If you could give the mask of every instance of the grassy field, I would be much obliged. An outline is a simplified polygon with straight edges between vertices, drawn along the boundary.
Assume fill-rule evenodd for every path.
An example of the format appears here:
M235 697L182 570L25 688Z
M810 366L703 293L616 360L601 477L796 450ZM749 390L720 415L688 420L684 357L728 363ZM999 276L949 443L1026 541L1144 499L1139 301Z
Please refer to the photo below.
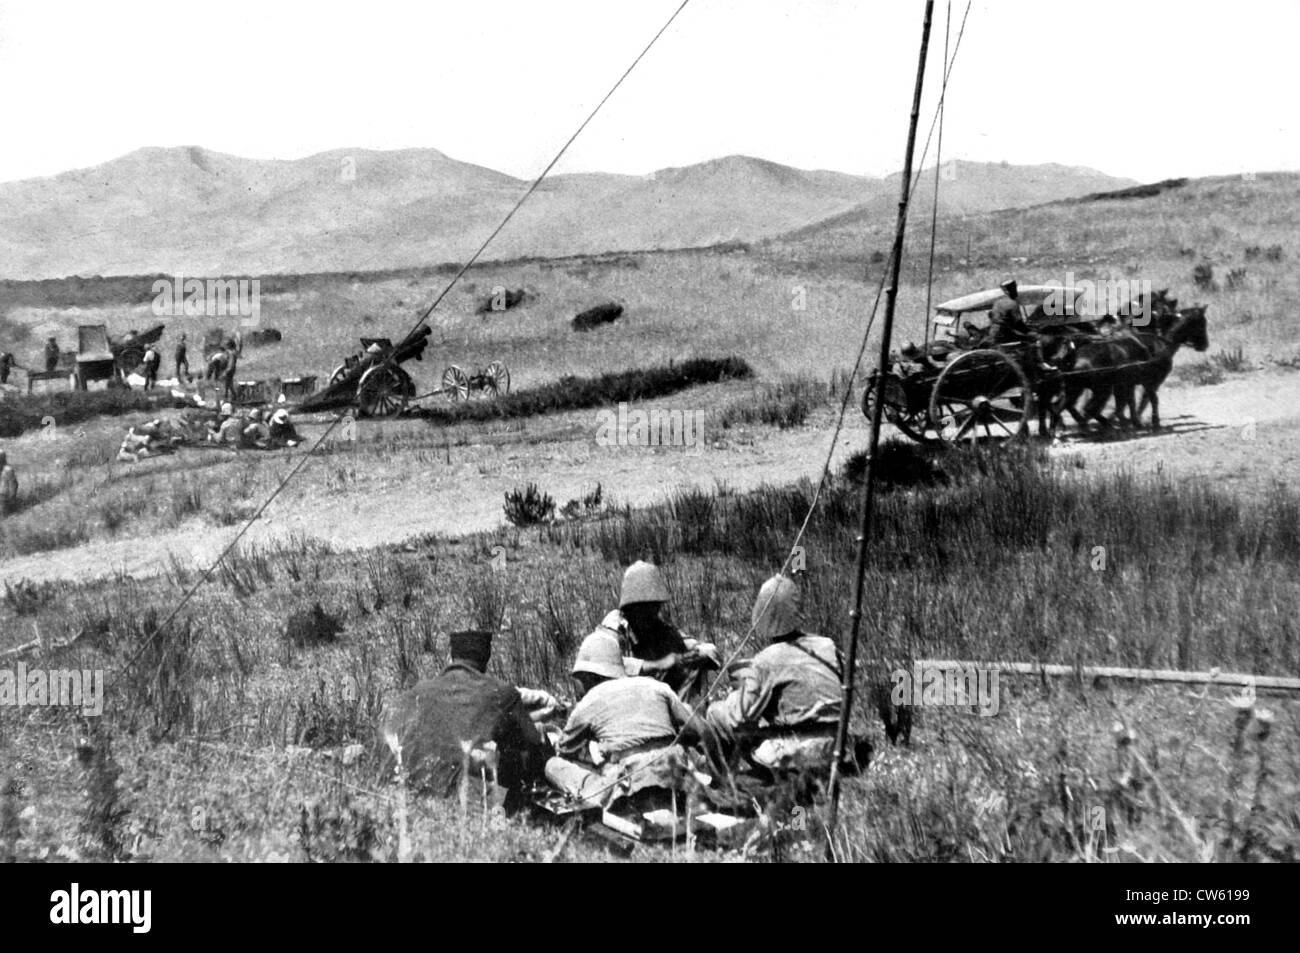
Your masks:
M468 624L500 629L494 670L505 678L567 694L566 668L579 641L613 604L622 566L639 557L666 564L677 621L691 633L737 650L758 584L781 564L812 496L807 483L735 491L719 486L679 492L655 507L632 509L615 501L601 512L545 526L345 552L292 541L234 553L157 639L153 631L197 577L193 561L176 561L168 577L10 586L0 607L5 643L76 640L40 664L107 669L110 689L104 718L0 707L0 851L21 858L100 857L207 860L396 859L402 823L419 859L542 859L557 843L556 831L409 797L375 776L375 720L384 697L441 667L448 632ZM890 671L924 657L995 658L1296 674L1300 667L1300 498L1284 486L1239 498L1204 481L1091 470L1035 450L922 458L898 449L868 570L867 643L861 698L874 697ZM1243 716L1224 692L1005 679L1001 715L985 719L964 710L922 709L910 748L890 748L868 703L856 726L878 742L874 769L849 784L840 853L875 860L1293 860L1300 845L1298 707L1270 698ZM884 262L861 263L888 243L886 225L848 221L758 246L483 266L447 299L418 379L431 390L445 365L506 360L519 391L556 386L568 375L618 374L707 355L737 355L758 377L684 391L724 429L829 428ZM1211 353L1199 363L1180 355L1177 377L1194 385L1269 361L1300 362L1295 332L1297 175L1201 181L1148 198L1059 204L942 223L933 300L993 285L1010 269L1026 282L1077 277L1135 276L1210 307ZM59 420L53 433L5 441L23 480L22 508L0 525L3 555L64 550L121 533L147 537L238 524L296 463L292 455L195 452L132 466L111 463L126 417ZM354 446L332 446L285 492L288 505L382 498L390 473L432 474L455 446L469 477L508 474L520 487L534 478L518 443L547 444L591 430L591 412L566 411L531 422L392 421L362 428ZM245 351L241 377L326 373L366 335L400 337L446 277L423 275L317 278L263 297L262 323L284 331L283 344ZM846 474L833 481L808 528L806 598L810 626L837 637L845 630L858 490ZM124 304L74 310L23 305L2 318L22 362L47 334L103 320L116 332L153 323L147 306ZM922 336L926 228L913 222L896 340ZM340 631L316 644L285 638L289 617L319 605ZM627 307L617 324L579 335L567 323L577 311L608 299ZM758 859L820 858L814 830L780 836ZM495 284L531 292L521 309L475 317L473 307ZM1219 287L1195 288L1192 270L1211 264ZM596 859L601 848L579 841L564 856ZM509 554L504 573L489 566L495 545ZM1094 807L1104 810L1104 845L1090 823ZM11 416L28 419L44 405L21 406Z
M1007 680L998 716L984 719L966 710L919 709L912 748L890 749L869 707L889 672L922 657L1002 658L1292 673L1300 666L1299 499L1285 490L1266 503L1238 501L1203 485L1089 476L1069 466L1052 469L1036 452L945 456L921 465L910 450L900 451L868 569L867 647L857 728L877 741L878 765L850 785L840 849L853 858L928 860L1110 860L1087 821L1091 807L1103 808L1109 839L1129 859L1293 859L1300 844L1298 707L1281 699L1239 723L1225 692ZM43 664L109 670L105 716L86 720L54 710L0 711L15 851L21 857L75 855L172 859L396 859L398 790L375 776L375 719L385 696L439 670L448 631L467 624L501 630L493 670L505 678L567 694L566 667L579 640L614 602L621 567L637 556L663 560L673 594L673 617L688 631L736 651L758 583L780 563L812 493L806 484L747 493L688 493L650 510L613 509L568 523L351 555L295 546L236 553L158 639L152 634L195 574L179 565L167 580L11 588L5 599L6 627L76 642ZM558 835L523 821L476 815L465 822L447 806L412 798L405 809L418 855L432 859L539 859ZM808 528L806 606L811 629L842 634L858 488L840 476ZM337 626L320 628L320 641L286 638L286 618L317 605ZM815 835L780 846L781 857L816 859ZM489 553L498 544L508 551L505 571L492 572ZM1116 746L1115 724L1137 733L1132 746ZM920 469L932 475L922 487L904 488ZM570 849L580 858L600 849L583 843Z

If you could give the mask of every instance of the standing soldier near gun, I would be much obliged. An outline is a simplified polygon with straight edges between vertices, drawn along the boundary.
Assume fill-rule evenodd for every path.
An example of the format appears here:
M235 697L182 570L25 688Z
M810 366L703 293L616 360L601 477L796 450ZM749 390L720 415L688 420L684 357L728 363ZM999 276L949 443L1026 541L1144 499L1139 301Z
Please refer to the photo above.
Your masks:
M60 350L55 336L51 335L48 339L44 347L44 366L46 373L52 373L57 370L60 357Z
M235 378L237 366L237 354L236 347L233 341L228 341L225 353L223 399L234 401L236 399Z
M189 376L189 366L187 358L187 342L186 334L182 333L179 341L176 347L174 356L175 360L175 372L178 382L184 382ZM182 376L182 368L184 369Z

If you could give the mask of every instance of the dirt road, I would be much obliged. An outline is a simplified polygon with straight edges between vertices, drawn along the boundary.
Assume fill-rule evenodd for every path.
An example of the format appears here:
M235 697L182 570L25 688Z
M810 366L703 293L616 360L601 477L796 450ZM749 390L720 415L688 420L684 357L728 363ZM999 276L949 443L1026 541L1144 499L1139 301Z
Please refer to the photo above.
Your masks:
M430 533L459 536L504 525L502 502L505 492L532 480L562 504L601 484L607 498L638 506L658 501L680 486L712 487L720 480L737 490L819 476L831 438L832 416L827 410L812 425L787 432L762 428L750 435L727 432L721 445L697 448L596 447L590 436L545 443L480 444L457 449L452 464L399 475L380 487L308 501L276 501L244 537L244 545L263 546L299 537L323 542L338 550L371 548ZM1139 473L1158 469L1175 477L1197 473L1244 493L1258 493L1300 477L1300 373L1263 370L1204 387L1168 387L1163 394L1164 432L1117 438L1069 438L1051 452L1081 456L1087 469L1104 472L1125 467ZM174 560L186 566L209 565L239 530L193 519L160 539L116 539L0 562L0 585L20 580L93 579L125 574L138 578L164 572ZM857 411L851 412L835 454L835 466L866 443L866 423Z

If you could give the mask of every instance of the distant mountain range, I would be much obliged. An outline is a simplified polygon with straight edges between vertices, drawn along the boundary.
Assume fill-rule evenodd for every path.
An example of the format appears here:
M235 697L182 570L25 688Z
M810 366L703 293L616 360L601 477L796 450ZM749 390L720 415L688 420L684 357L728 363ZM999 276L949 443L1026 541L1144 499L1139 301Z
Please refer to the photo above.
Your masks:
M468 258L528 186L522 180L427 149L382 152L342 149L292 161L244 159L196 147L145 148L97 166L48 177L0 184L0 278L22 279L127 274L245 275L373 270L425 266ZM640 176L592 173L559 175L547 180L488 249L484 260L691 247L762 239L838 218L893 216L898 177L873 178L826 171L805 171L756 158L732 156ZM960 162L942 169L941 210L970 213L1036 204L1136 184L1088 169L1052 165L1022 166ZM928 209L932 175L926 175L916 200Z

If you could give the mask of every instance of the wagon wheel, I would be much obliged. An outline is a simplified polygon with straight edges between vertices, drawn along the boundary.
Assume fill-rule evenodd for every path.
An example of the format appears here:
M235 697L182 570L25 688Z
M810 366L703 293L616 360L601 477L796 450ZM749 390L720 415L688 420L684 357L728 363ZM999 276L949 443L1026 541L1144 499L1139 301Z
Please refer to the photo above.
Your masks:
M982 349L961 353L947 365L934 383L929 406L929 418L940 440L951 443L969 439L973 445L979 438L981 427L986 438L1001 439L1026 435L1033 410L1033 395L1026 376L1020 366L1009 356L999 350Z
M911 409L901 381L889 374L885 383L885 401L883 411L883 418L912 440L922 443L935 443L938 439L935 430L930 424L926 411ZM872 421L876 386L876 371L867 380L862 399L862 411L868 421Z
M347 364L341 364L333 371L329 379L329 384L333 385L344 379L347 375L349 370Z
M406 407L410 391L410 377L398 367L379 365L366 371L358 383L357 392L358 408L363 416L387 417L401 413Z
M469 381L467 376L457 365L450 365L444 372L441 379L442 389L449 396L452 401L461 401L468 398L469 388Z
M119 371L124 378L135 370L143 360L146 349L141 345L133 343L124 347L119 351L115 362Z
M497 397L508 393L510 386L510 374L505 364L499 361L493 361L486 368L483 373L487 386Z

